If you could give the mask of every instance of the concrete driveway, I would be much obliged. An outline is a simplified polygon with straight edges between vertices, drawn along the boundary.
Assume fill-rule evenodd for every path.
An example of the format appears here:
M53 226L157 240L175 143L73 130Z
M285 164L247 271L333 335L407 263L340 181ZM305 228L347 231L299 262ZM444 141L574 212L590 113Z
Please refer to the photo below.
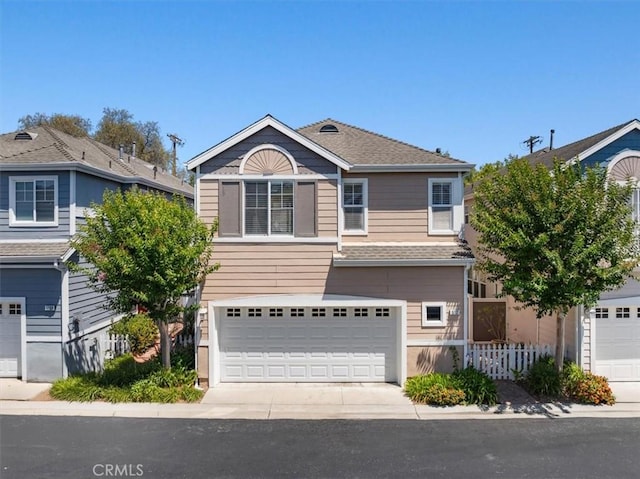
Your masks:
M640 403L640 381L635 381L633 382L609 382L610 387L616 398L616 403Z
M207 391L201 403L222 406L242 406L254 408L256 413L262 410L268 410L270 419L295 417L300 418L330 417L353 417L398 418L414 419L416 415L415 407L399 386L390 384L338 383L248 383L223 383Z

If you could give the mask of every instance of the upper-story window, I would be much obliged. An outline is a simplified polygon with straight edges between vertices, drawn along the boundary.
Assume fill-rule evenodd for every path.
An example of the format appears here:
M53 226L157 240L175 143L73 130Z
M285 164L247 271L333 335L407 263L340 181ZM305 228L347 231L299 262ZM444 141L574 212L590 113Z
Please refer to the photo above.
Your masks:
M460 229L464 220L464 212L461 200L459 197L460 181L458 178L430 178L428 181L428 214L429 224L428 226L430 234L456 234Z
M245 181L245 202L244 206L245 220L245 235L293 235L294 189L292 181L273 181Z
M345 234L366 234L367 230L367 179L345 179L343 182L343 217L344 219L343 230Z
M50 177L32 176L34 177L10 177L10 226L58 226L58 181L56 176Z

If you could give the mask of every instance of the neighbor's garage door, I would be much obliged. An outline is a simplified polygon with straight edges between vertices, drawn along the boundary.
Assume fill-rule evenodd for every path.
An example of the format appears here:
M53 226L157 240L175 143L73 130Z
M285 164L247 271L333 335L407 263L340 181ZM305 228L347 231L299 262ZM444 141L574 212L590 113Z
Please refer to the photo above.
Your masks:
M342 318L338 319L320 318L268 318L258 319L222 318L220 331L221 377L222 382L397 382L396 363L396 321L392 318Z
M595 370L596 374L605 376L611 381L640 381L640 306L622 307L596 308L595 329L596 333L595 340Z
M0 301L0 377L18 377L20 369L21 345L21 323L22 307L21 303Z

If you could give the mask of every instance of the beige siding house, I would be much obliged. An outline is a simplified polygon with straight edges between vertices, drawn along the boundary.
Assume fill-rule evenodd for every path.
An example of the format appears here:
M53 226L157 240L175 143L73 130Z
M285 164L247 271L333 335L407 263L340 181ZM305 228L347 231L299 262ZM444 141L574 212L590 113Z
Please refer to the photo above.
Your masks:
M567 315L565 330L565 356L578 362L584 369L605 376L611 381L640 381L640 280L640 268L636 268L635 278L629 278L620 289L603 293L594 308L576 307ZM469 292L473 296L470 326L470 339L476 343L500 339L511 343L544 344L555 346L556 338L556 318L548 316L538 319L532 309L524 308L511 297L500 297L501 286L487 281L482 273L471 268L469 282ZM545 148L527 157L533 163L541 163L551 167L554 160L579 162L585 166L606 168L611 179L621 183L632 182L635 186L631 202L633 216L638 224L638 239L640 236L640 121L635 119L556 149ZM464 224L464 236L473 251L477 253L479 242L476 233L470 225ZM466 218L473 212L473 190L468 187L465 193L465 206ZM499 325L498 329L488 332L486 317L503 319L494 323Z
M330 119L295 130L268 115L189 161L188 168L196 173L196 209L208 224L218 219L219 229L214 242L214 260L221 268L207 278L201 289L201 315L198 349L198 371L201 384L212 387L221 382L392 382L402 384L409 375L452 367L451 347L456 347L463 358L468 344L467 274L474 260L470 250L459 237L463 221L462 177L473 165Z

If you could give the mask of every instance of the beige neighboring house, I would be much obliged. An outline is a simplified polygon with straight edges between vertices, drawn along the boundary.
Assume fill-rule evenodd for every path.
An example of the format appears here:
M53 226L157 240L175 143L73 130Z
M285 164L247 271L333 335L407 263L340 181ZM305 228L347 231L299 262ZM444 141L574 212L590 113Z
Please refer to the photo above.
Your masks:
M196 207L199 215L209 224L218 218L219 230L214 242L214 259L221 269L208 277L201 290L201 316L198 351L198 371L201 385L214 386L221 382L382 382L403 383L409 375L452 368L452 345L464 358L468 341L467 272L475 260L466 244L458 239L463 223L463 175L472 168L470 164L330 119L295 130L268 115L190 160L187 167L196 173Z
M620 289L604 293L595 307L590 309L582 307L574 308L566 319L565 356L577 362L586 370L605 376L611 381L640 381L640 281L630 278ZM534 310L528 308L524 309L510 296L499 298L500 284L487 282L481 272L471 269L468 292L473 296L471 307L470 340L476 344L499 339L510 343L547 344L555 347L556 337L556 318L549 315L537 320ZM636 186L632 199L633 216L638 224L639 240L640 233L640 121L635 119L556 149L546 148L527 156L532 163L542 163L551 168L555 157L563 161L578 161L586 167L605 166L611 178L622 183L633 181ZM465 225L464 236L475 253L478 244L477 234L469 225ZM465 192L465 224L473 210L473 189L467 188ZM640 267L635 275L640 277Z

